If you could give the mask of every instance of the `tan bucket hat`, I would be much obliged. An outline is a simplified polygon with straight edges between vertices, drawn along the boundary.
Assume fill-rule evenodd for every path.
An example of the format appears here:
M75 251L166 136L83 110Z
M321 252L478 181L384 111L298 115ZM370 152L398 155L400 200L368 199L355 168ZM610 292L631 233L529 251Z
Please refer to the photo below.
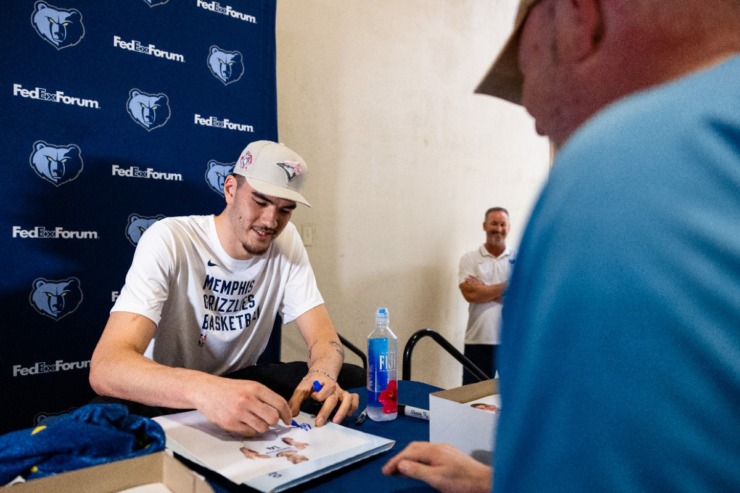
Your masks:
M507 41L491 67L476 89L476 93L491 95L517 104L521 104L523 76L518 66L518 52L521 33L526 17L533 6L541 0L521 0L519 5L513 30Z

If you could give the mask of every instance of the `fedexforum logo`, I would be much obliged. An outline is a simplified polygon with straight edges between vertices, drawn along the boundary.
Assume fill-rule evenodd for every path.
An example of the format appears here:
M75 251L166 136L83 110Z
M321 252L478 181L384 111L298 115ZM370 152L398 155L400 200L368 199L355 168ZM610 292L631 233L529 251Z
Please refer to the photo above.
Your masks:
M36 375L59 372L88 369L89 368L90 360L77 361L73 362L66 362L60 359L52 363L38 362L29 367L24 367L20 365L12 365L13 377Z
M254 132L254 128L252 125L235 123L227 119L220 120L220 119L214 116L207 117L203 117L199 114L194 114L194 123L198 125L244 132Z
M134 166L127 168L123 168L116 164L112 164L112 175L122 177L148 179L170 181L183 181L183 174L162 172L155 171L151 168L142 169L136 166Z
M12 226L12 238L45 239L71 239L94 240L100 239L97 231L80 231L66 230L62 227L56 227L48 229L43 226L37 226L31 229L26 230L19 226Z
M184 55L177 53L172 53L158 48L152 44L142 44L139 40L124 41L118 36L114 35L113 40L113 46L126 50L169 60L185 63L185 59Z
M33 12L31 18L31 24L41 38L48 42L58 50L78 44L84 36L85 32L84 26L82 22L82 14L77 9L62 9L51 5L42 1L37 1L34 5Z
M89 99L66 95L64 92L59 90L51 92L45 88L37 87L30 89L23 88L21 84L13 83L13 96L27 98L34 100L56 103L94 109L100 109L100 103L96 100Z
M240 20L251 23L256 24L258 20L254 16L242 13L233 9L230 5L224 7L217 1L210 2L202 0L197 0L196 6L213 12L231 17Z

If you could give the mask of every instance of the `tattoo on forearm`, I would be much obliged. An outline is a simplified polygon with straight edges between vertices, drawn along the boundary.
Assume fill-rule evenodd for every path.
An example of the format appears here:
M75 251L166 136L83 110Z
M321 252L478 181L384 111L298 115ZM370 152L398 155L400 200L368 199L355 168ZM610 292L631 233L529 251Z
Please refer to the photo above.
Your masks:
M339 342L335 341L330 341L330 343L341 357L344 358L344 349L342 345Z
M343 360L344 358L344 349L341 343L338 341L331 340L333 341L329 341L329 344ZM313 362L313 356L314 348L317 343L315 343L308 347L308 362Z
M313 349L315 344L312 344L308 349L308 360L309 362L313 361Z

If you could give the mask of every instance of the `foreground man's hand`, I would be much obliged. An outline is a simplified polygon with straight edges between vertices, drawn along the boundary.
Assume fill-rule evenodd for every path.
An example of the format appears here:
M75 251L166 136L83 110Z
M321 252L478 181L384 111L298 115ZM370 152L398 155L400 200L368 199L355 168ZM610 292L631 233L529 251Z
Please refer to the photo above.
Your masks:
M443 493L477 493L490 492L492 487L492 468L481 463L449 444L422 442L413 442L387 462L382 469L384 475L401 475L423 481Z

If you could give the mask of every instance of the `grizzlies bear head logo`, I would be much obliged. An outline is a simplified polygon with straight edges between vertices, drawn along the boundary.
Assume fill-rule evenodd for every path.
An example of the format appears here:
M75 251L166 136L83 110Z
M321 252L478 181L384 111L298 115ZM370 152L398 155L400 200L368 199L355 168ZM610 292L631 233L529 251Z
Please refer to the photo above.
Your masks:
M33 150L29 160L31 166L39 176L57 187L73 180L77 178L82 171L84 165L81 155L81 150L77 145L71 144L64 146L59 146L48 144L43 141L38 141L33 144Z
M132 245L136 246L144 232L154 223L164 218L165 216L161 214L156 216L144 216L136 214L131 214L128 219L128 223L126 227L126 236Z
M163 94L149 94L136 89L131 89L127 103L127 110L132 119L148 131L158 128L166 124L170 117L171 113L167 95Z
M241 53L237 51L226 51L214 45L210 47L208 59L208 65L211 73L225 85L238 81L242 76L244 72L243 58Z
M53 6L41 0L35 3L31 18L31 22L34 28L41 38L48 42L58 50L68 47L77 45L82 39L85 33L85 29L82 21L82 14L77 9L61 9Z
M222 196L224 196L224 182L227 176L233 173L235 163L227 164L221 163L214 160L208 161L205 178L207 183L211 189Z
M152 7L165 4L170 0L142 0L150 7Z
M73 312L78 308L82 301L83 297L79 279L71 277L67 279L58 281L52 281L41 278L35 279L32 285L33 287L29 299L31 304L39 313L56 321Z

